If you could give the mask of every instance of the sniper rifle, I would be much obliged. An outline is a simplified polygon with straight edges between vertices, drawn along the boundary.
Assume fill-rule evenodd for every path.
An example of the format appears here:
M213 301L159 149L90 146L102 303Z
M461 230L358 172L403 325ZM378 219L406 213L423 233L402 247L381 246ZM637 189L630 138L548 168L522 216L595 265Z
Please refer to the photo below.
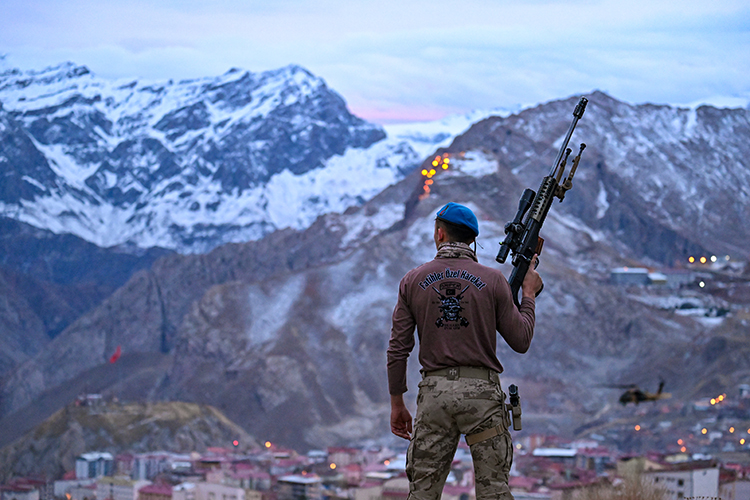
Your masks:
M555 197L562 202L566 193L572 186L572 180L586 145L582 143L576 157L572 161L571 169L566 179L562 181L566 163L572 151L568 146L571 137L578 121L583 117L588 100L582 96L573 113L574 117L548 176L544 177L537 192L527 188L523 193L514 219L505 226L505 239L501 242L496 261L503 264L511 251L513 270L509 279L514 303L520 308L518 293L535 254L541 254L544 239L538 236Z

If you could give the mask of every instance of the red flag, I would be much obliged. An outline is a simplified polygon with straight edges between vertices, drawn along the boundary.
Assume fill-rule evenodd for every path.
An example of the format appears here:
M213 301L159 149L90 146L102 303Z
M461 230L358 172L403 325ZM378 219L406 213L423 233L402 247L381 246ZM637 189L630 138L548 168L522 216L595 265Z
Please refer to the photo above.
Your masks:
M113 364L120 358L121 354L121 347L122 346L118 345L113 355L110 357L109 361L112 365Z

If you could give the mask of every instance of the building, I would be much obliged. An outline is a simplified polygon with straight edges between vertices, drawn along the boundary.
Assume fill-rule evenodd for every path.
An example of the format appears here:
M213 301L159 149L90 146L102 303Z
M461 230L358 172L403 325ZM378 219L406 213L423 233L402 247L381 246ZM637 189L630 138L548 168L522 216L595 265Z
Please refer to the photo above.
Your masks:
M54 496L54 482L38 478L21 477L12 479L10 482L0 488L0 498L6 500L15 499L20 500L23 498L34 498L37 500L52 500Z
M0 487L0 500L40 500L39 490L27 485L22 485L18 486L4 486Z
M40 491L35 485L15 483L6 485L0 486L0 500L40 500Z
M102 406L104 402L103 396L100 394L82 394L77 397L75 404L77 406L84 406L92 408L98 408Z
M666 465L653 456L627 456L619 459L616 464L617 476L624 477L639 476L644 472L657 471L665 469Z
M157 475L162 472L171 471L178 469L189 469L191 466L191 456L163 451L161 452L142 453L134 456L132 460L131 475L134 479L147 480L153 479ZM208 465L204 468L210 468ZM203 466L202 462L199 466Z
M738 480L723 484L720 488L720 498L723 500L743 500L750 499L750 479L745 480Z
M282 458L276 459L269 465L269 474L272 476L290 476L295 474L306 466L306 459L303 457L296 456L289 458Z
M560 463L564 463L572 465L575 464L577 450L573 448L537 448L532 453L532 457L544 457Z
M322 480L318 475L289 475L280 477L277 481L278 491L277 496L278 500L322 500L323 497L321 488Z
M577 450L576 459L576 468L595 471L597 475L603 475L607 469L615 468L614 453L603 447L598 447L594 448L581 448Z
M89 485L74 486L69 489L67 493L65 498L71 500L96 500L97 486L95 482ZM71 497L67 497L68 494Z
M621 268L616 268L611 270L610 279L611 283L618 285L645 285L649 284L649 271L645 268L635 268L623 267Z
M664 270L659 273L665 278L667 287L672 288L679 288L690 284L694 282L695 276L693 272L689 270L672 269L670 270Z
M97 478L103 476L111 476L114 470L114 458L109 452L92 452L80 455L76 459L76 479L80 479Z
M152 484L142 487L138 492L138 500L172 500L172 486L167 484Z
M719 468L714 466L709 468L679 469L643 472L642 479L665 491L665 500L676 500L693 497L715 498L719 496Z
M115 477L103 477L97 481L96 496L96 500L138 500L138 493L141 488L151 483L146 480L133 480L125 478Z
M345 483L350 486L355 486L363 482L364 477L363 468L360 464L353 463L341 468L338 468L343 476Z
M386 481L382 486L382 500L405 500L409 493L409 480L405 477L399 477Z
M266 491L271 489L271 475L260 469L249 466L245 466L239 465L233 470L215 470L209 471L206 475L206 482L211 482L244 489L247 497L253 491Z
M335 464L339 467L344 467L352 464L363 462L361 450L355 448L339 447L329 447L327 451L328 453L328 462Z
M382 494L382 484L378 483L370 482L366 482L353 489L353 500L381 500Z
M83 500L84 497L89 498L95 498L96 478L89 478L87 479L67 479L59 480L54 482L54 498L60 498L69 494L71 499L79 500ZM75 490L77 494L72 493Z
M115 456L114 461L114 470L113 475L118 476L127 476L132 477L135 464L135 455L131 453L122 453Z
M182 483L173 487L172 496L172 500L196 500L197 492L196 483Z
M193 500L246 500L245 489L219 484L203 482L199 482L195 484L194 496ZM186 495L182 497L173 492L173 500L189 500Z

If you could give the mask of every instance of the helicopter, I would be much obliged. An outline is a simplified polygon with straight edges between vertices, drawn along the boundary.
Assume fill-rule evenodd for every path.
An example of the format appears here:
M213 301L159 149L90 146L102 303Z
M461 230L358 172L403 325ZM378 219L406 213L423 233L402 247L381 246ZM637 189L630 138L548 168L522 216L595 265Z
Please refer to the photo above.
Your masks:
M656 394L641 390L636 384L607 386L607 387L626 389L626 391L619 397L619 402L624 406L631 402L637 405L642 402L654 401L671 398L671 394L663 392L663 388L666 383L661 379Z

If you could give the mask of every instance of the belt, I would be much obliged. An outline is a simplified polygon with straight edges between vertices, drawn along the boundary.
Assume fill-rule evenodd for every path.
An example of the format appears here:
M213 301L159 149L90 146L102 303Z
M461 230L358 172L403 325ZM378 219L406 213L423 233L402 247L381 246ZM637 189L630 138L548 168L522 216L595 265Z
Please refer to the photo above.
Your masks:
M499 375L497 371L482 367L472 367L461 366L457 367L453 367L436 370L433 371L423 372L423 377L434 376L442 376L446 377L450 380L456 380L460 378L474 378L488 380L494 382L499 383Z

